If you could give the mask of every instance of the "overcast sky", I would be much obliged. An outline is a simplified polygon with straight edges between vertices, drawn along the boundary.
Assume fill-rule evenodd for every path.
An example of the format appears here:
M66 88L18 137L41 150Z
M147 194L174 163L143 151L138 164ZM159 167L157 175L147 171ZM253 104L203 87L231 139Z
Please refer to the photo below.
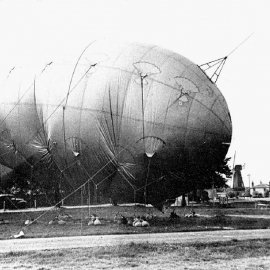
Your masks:
M89 42L96 39L109 38L153 44L172 50L188 58L197 64L201 64L225 56L253 32L253 35L229 57L217 84L227 101L231 113L233 125L233 140L228 154L232 159L236 150L236 164L247 164L242 172L245 183L248 187L248 173L255 183L270 181L269 167L270 139L270 91L269 87L270 73L270 36L269 32L270 18L270 2L266 0L202 0L170 0L133 0L98 0L94 1L66 0L61 1L53 0L21 0L17 1L7 0L0 0L0 76L6 76L13 66L36 70L50 61L58 61L70 59L74 60Z

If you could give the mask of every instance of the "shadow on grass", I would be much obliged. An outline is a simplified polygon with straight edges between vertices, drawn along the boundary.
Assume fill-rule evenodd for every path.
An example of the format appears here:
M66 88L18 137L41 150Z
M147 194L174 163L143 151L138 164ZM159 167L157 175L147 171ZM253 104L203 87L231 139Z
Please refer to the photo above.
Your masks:
M44 212L32 212L27 214L23 213L1 213L1 219L9 220L9 224L4 224L0 225L0 239L8 239L23 229L26 238L45 237L90 235L123 234L150 233L167 232L179 232L198 231L228 229L264 229L270 227L270 219L235 217L229 216L226 214L233 214L240 211L239 209L218 209L210 208L196 209L196 213L200 214L200 217L188 218L183 217L191 209L181 208L177 208L176 212L179 218L169 219L170 209L167 214L163 214L155 209L150 209L139 207L120 207L114 206L110 207L96 208L91 210L91 214L95 214L101 218L102 226L88 226L89 214L88 209L65 209L65 213L72 215L72 220L63 225L56 224L54 225L48 225L49 221L59 214L56 210L44 214ZM114 222L114 216L118 213L125 216L131 218L135 216L146 216L150 214L151 217L149 219L150 227L134 227L121 224ZM45 215L38 219L37 223L27 227L25 227L24 223L26 219L34 219L43 214ZM246 214L246 208L242 211ZM79 219L83 216L83 220ZM203 216L204 213L208 216Z

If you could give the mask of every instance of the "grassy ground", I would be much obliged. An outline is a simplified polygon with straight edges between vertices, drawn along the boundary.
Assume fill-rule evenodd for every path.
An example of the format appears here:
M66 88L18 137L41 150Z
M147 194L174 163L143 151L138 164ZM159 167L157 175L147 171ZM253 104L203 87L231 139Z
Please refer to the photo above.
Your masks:
M201 243L185 244L136 244L132 243L123 246L95 248L34 252L12 252L5 254L0 254L0 265L5 269L37 269L41 270L50 269L129 269L213 269L270 269L270 240L257 240L241 241L233 240L227 242L219 243L215 242L206 244Z
M195 218L185 218L184 215L190 211L190 208L176 208L176 214L180 217L174 220L169 219L171 208L164 214L153 208L135 207L127 207L114 206L110 207L104 207L77 209L65 209L64 213L72 215L72 219L64 225L48 225L49 221L59 214L59 210L54 210L47 212L13 213L0 213L0 219L8 220L10 224L4 224L0 225L0 239L6 239L17 233L23 229L27 237L43 237L66 236L104 234L111 234L134 233L190 231L224 229L228 228L241 229L257 229L270 227L270 219L234 217L228 216L236 214L239 215L245 214L262 215L269 215L269 210L249 209L196 208L195 211L202 216ZM116 213L119 213L127 217L140 216L144 216L151 215L149 222L151 226L147 228L137 228L130 226L119 224L113 220ZM89 210L91 214L97 214L101 219L102 226L88 226ZM25 228L24 221L31 218L34 219L38 218L36 223L26 227Z

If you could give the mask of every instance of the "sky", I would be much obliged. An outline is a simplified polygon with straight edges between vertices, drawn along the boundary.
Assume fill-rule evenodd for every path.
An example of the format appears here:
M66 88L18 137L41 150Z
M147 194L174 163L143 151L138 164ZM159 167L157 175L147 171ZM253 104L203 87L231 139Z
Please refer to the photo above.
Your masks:
M228 104L232 119L233 127L233 133L232 142L227 156L232 158L230 162L231 167L235 156L235 164L245 164L242 174L246 186L252 181L256 184L260 182L268 183L270 179L269 167L270 139L270 91L269 87L270 73L270 36L269 32L270 18L270 2L266 0L136 0L84 0L0 0L0 76L6 76L13 66L26 68L34 72L52 60L76 59L89 42L99 39L110 39L154 44L181 54L199 65L227 55L252 33L251 37L229 56L217 84Z

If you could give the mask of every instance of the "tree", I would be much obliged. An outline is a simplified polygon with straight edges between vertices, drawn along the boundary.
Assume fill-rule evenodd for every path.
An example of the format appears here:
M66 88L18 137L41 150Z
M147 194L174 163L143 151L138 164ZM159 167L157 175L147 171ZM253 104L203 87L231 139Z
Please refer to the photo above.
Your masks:
M224 151L213 147L208 150L204 147L197 150L197 153L193 156L189 156L187 153L173 163L172 158L166 166L167 170L162 172L164 176L164 180L162 182L155 185L152 193L155 198L152 198L152 200L160 201L177 197L181 195L186 194L192 191L195 195L198 189L202 191L205 189L227 187L226 181L226 177L230 177L232 173L228 165L229 158L224 158Z
M30 201L30 205L31 204L35 196L44 193L46 194L46 196L54 197L54 202L56 203L60 201L61 197L60 186L59 188L60 175L59 171L53 162L49 168L47 164L42 162L37 163L34 167L35 168L31 167L31 160L17 166L9 173L3 179L1 188L7 192L18 196L23 197Z

